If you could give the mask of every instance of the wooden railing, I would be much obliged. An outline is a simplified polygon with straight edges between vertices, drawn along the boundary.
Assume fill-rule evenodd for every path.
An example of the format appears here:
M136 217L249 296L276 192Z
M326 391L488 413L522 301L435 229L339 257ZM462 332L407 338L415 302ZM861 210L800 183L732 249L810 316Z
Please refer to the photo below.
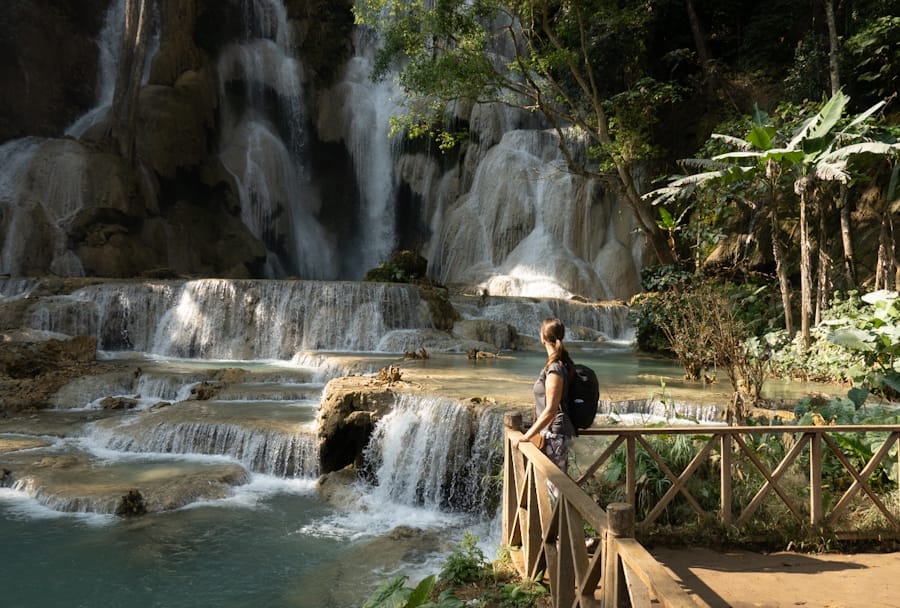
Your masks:
M583 487L623 444L625 455L624 501L636 504L636 450L643 450L664 473L670 485L664 495L647 512L646 517L636 525L643 528L655 523L676 496L682 496L700 518L714 517L724 524L741 528L749 522L768 496L776 497L801 523L824 528L838 538L859 538L889 535L900 539L900 511L895 503L890 509L871 485L872 475L881 464L886 462L887 467L900 466L900 450L894 460L887 461L900 436L900 425L847 425L841 426L698 427L694 426L657 428L617 427L588 429L582 432L582 437L608 436L613 440L575 482ZM696 453L684 470L676 474L654 449L647 438L653 435L690 435ZM718 464L720 481L717 512L709 513L688 490L687 483L700 467L712 462ZM885 523L880 529L868 531L841 527L840 520L858 497L869 500ZM753 498L734 513L733 479L736 459L741 459L745 476L748 472L758 476L761 483ZM885 440L861 468L852 464L853 455L845 453L840 444L851 445L850 439L864 433L879 433ZM826 494L823 484L823 463L828 454L834 455L831 466L838 462L849 483L845 490L836 494L833 488ZM760 437L777 437L784 449L784 454L777 463L766 465L751 445L761 445ZM783 486L786 471L800 466L799 458L802 453L808 461L808 469L800 479L805 487L796 487L798 475L792 478L793 487L789 490ZM801 498L808 494L807 505Z
M520 574L531 579L548 578L553 606L566 608L587 607L649 606L652 602L670 608L684 608L698 606L665 568L634 540L634 510L631 504L615 503L603 510L569 477L560 470L534 445L524 442L515 447L512 440L521 437L521 414L508 414L506 419L503 503L502 544L515 550L510 552ZM586 544L586 524L599 541L591 555ZM553 485L553 500L548 483Z
M680 585L633 537L635 528L653 524L680 494L701 519L713 519L739 528L747 524L770 496L778 501L800 521L829 531L838 538L900 537L900 506L895 498L887 505L872 484L873 474L883 463L887 468L900 467L900 426L874 425L861 426L682 427L650 428L624 427L594 428L582 432L581 442L590 437L608 437L608 445L576 481L561 471L534 446L526 441L515 447L511 440L521 437L521 414L507 414L506 425L503 500L502 544L511 548L514 562L522 577L548 579L553 607L697 606ZM624 448L625 472L624 502L609 504L605 511L582 489L619 449ZM670 487L639 522L635 523L637 450L645 452L665 474ZM677 475L654 449L647 437L655 435L689 435L695 453L689 464ZM703 466L713 464L719 468L718 511L705 510L688 489L688 481ZM857 509L861 500L868 500L885 524L876 530L838 529L841 517L852 507ZM841 446L860 434L878 433L884 440L862 466L853 465L859 455L848 455ZM733 477L739 461L746 481L749 472L759 477L759 486L752 498L734 510ZM845 490L824 492L823 466L829 453L832 468L838 462L847 479ZM784 454L774 462L760 456L754 446L766 445L765 437L777 437ZM784 487L787 472L799 468L803 454L804 475L793 475L790 489ZM591 554L585 542L588 526L599 541ZM883 487L880 492L897 490L896 476ZM808 504L799 498L808 493ZM797 488L798 477L806 487Z

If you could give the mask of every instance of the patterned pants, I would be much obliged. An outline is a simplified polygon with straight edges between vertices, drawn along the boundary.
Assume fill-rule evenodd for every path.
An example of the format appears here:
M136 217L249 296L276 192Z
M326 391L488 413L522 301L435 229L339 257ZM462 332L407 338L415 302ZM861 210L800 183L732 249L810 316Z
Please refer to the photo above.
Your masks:
M568 462L568 455L569 449L575 439L571 436L547 432L542 432L545 438L545 444L543 448L544 454L559 468L564 472L567 472Z

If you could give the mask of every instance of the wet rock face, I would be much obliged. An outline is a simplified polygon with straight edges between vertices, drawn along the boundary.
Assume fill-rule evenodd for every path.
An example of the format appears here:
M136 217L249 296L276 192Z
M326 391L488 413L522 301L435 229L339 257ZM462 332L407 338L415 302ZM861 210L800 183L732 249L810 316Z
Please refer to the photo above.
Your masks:
M94 40L101 27L108 0L4 0L0 12L0 88L4 93L0 98L0 142L28 135L55 136L94 104L98 51Z
M360 377L346 377L332 380L326 387L318 415L319 441L319 471L324 474L339 470L360 460L362 452L367 445L377 419L388 411L395 401L395 394L382 383L372 378Z
M57 390L72 379L96 370L96 338L83 336L66 339L41 339L18 335L14 332L0 333L0 415L28 408L45 407Z

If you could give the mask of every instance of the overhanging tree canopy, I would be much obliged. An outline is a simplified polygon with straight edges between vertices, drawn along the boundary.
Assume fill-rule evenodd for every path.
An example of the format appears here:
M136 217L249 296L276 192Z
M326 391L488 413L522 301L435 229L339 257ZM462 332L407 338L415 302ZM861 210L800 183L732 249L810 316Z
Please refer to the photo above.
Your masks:
M375 29L384 37L384 45L376 61L375 76L384 76L393 68L398 69L398 81L408 96L406 115L395 120L395 127L412 137L432 135L448 146L455 140L445 120L447 104L455 101L498 102L541 114L558 136L560 149L571 172L590 177L615 176L659 262L670 262L676 257L656 221L655 211L640 195L634 173L635 163L647 157L652 149L648 135L657 107L676 98L676 87L645 77L640 65L642 32L649 18L644 2L611 3L600 0L358 0L355 10L357 22Z

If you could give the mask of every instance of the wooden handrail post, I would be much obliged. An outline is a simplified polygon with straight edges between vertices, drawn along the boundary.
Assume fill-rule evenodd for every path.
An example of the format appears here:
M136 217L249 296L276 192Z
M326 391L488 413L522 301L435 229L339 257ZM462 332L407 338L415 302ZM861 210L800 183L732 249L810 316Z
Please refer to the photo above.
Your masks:
M605 564L603 594L603 608L609 608L629 605L630 603L624 569L624 565L620 564L618 552L618 538L634 538L635 526L635 511L633 505L626 503L611 503L607 507L608 520L609 524L606 532L605 547Z
M820 525L824 519L824 504L822 486L823 441L819 433L812 433L809 435L810 447L810 524L814 525Z
M504 417L505 428L522 432L523 421L522 413L515 412L507 412Z
M502 507L501 546L510 546L513 520L518 509L517 490L513 470L514 465L513 460L514 456L512 445L509 438L510 431L522 431L522 414L513 412L507 412L504 417L505 432L504 437L504 462Z
M732 443L730 434L726 433L720 437L720 476L720 521L726 525L731 525L733 520L732 513L732 484L733 480L732 463Z
M635 453L636 441L634 436L629 434L626 440L626 482L625 497L632 505L636 505L636 455Z

